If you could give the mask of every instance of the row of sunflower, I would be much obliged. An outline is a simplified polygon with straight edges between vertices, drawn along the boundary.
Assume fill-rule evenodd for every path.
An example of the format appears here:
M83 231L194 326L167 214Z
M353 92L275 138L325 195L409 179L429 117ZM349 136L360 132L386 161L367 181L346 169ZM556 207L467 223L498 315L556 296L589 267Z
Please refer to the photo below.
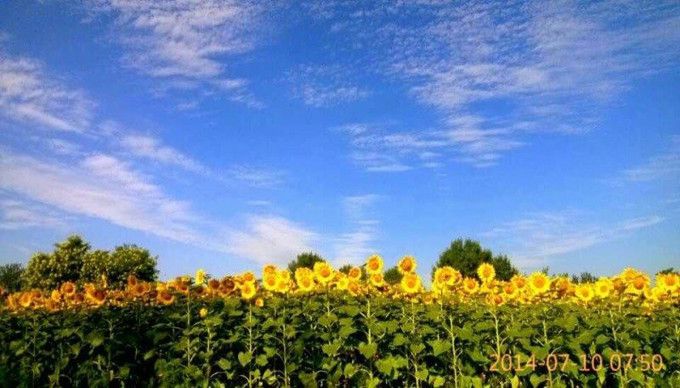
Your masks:
M335 270L328 262L317 262L312 269L303 267L297 269L294 273L269 265L264 266L261 280L257 280L252 271L240 275L208 280L205 271L199 270L194 278L186 276L167 282L150 283L138 281L134 276L129 276L126 290L107 290L105 278L98 284L85 284L82 292L78 292L76 285L70 282L65 283L58 289L47 292L40 290L25 291L7 295L5 305L11 311L29 308L43 308L54 310L82 305L97 307L106 304L120 305L129 301L143 300L164 305L173 304L176 295L191 293L200 298L238 296L249 301L257 296L257 303L262 304L267 296L279 294L300 294L337 290L346 292L353 296L378 293L394 298L419 299L425 303L440 302L462 302L474 299L482 299L491 305L514 304L527 304L551 301L562 303L569 302L586 304L613 299L629 301L638 301L649 307L662 303L676 303L680 297L680 278L676 273L658 274L652 287L649 275L629 267L618 275L611 277L602 277L593 283L575 284L567 277L551 277L539 271L528 276L516 275L509 281L496 280L494 267L487 263L480 265L477 271L479 280L475 278L463 277L459 271L449 266L437 268L434 274L431 289L426 290L420 277L415 271L417 265L414 257L406 256L400 260L397 267L402 276L401 281L396 285L386 284L383 275L383 261L380 256L372 255L363 267L352 267L345 273Z
M166 282L144 282L130 276L124 290L109 289L104 278L96 284L63 283L57 290L36 290L4 295L0 316L0 386L62 385L263 386L596 386L639 385L680 386L680 284L677 274L660 274L653 281L647 274L633 269L586 284L574 284L567 278L549 276L540 272L499 281L492 265L481 264L475 278L464 277L453 267L438 267L428 288L419 276L415 259L407 255L398 262L401 281L391 286L384 278L382 258L374 254L362 265L341 273L325 261L293 272L270 265L265 266L259 279L253 272L213 279L203 271ZM559 368L550 368L548 360L560 356ZM632 361L621 367L620 359L630 355Z

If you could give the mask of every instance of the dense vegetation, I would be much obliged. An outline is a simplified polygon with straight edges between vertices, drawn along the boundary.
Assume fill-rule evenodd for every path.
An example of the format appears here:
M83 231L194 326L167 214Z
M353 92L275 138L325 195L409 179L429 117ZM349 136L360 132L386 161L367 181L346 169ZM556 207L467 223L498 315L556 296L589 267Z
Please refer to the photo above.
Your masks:
M260 281L251 273L208 280L204 271L168 282L144 282L131 275L124 290L109 290L105 282L84 284L81 289L71 281L50 292L34 290L9 294L0 313L0 382L5 386L51 385L270 386L555 386L603 386L636 385L678 386L680 382L680 279L676 273L659 274L653 284L648 275L629 268L613 278L600 278L594 283L575 284L567 277L550 277L540 272L528 276L516 275L508 281L496 280L494 267L486 262L476 270L477 280L447 266L436 269L431 290L424 289L413 257L404 257L396 267L402 278L395 286L384 281L382 258L373 255L363 267L351 267L345 274L318 260L311 269L302 266L293 273L266 265Z

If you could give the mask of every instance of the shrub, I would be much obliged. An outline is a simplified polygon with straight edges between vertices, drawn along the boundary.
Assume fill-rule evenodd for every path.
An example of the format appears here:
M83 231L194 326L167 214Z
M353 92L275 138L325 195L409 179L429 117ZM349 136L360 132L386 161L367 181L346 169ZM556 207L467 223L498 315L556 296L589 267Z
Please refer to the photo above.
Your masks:
M100 250L96 250L89 253L84 260L82 270L82 281L95 282L100 280L102 275L106 275L108 285L112 288L124 288L128 275L135 275L139 280L150 281L157 279L157 272L156 268L157 258L152 256L147 249L142 248L135 245L123 245L117 247L111 252Z
M492 263L496 272L496 277L501 280L509 280L513 275L518 273L517 269L513 266L508 258L504 255L494 256L491 250L482 248L479 242L469 239L464 240L458 239L453 241L450 245L440 256L432 271L432 275L437 268L445 266L450 266L460 271L462 275L470 277L477 277L476 271L480 264L485 263Z
M21 289L21 280L24 269L22 265L17 263L12 263L8 264L0 265L0 288L10 292L14 292Z

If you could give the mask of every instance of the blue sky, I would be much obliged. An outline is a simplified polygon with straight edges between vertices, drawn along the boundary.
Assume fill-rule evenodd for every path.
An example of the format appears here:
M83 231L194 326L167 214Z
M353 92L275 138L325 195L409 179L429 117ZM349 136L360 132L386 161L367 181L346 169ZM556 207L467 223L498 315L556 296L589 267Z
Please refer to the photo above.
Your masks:
M95 0L69 3L9 1L0 3L0 262L26 262L33 251L46 250L72 232L84 235L95 247L110 248L122 243L137 243L157 254L162 277L192 272L200 266L215 274L238 272L270 262L285 264L300 251L314 250L336 263L361 263L368 254L380 252L390 264L406 253L417 256L422 269L428 269L453 238L470 236L495 252L508 254L524 272L547 266L553 271L611 273L631 265L653 272L680 262L680 5L674 1L558 2L321 2L129 1Z

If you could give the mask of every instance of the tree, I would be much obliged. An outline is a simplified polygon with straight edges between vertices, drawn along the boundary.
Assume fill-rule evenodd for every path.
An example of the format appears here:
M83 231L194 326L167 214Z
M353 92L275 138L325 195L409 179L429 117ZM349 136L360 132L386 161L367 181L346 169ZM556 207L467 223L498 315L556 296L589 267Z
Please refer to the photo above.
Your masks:
M517 269L511 264L509 259L505 255L494 256L491 250L482 248L479 242L469 239L456 239L450 245L440 256L432 271L432 275L436 269L443 266L450 266L461 272L464 276L471 277L477 277L476 270L483 263L491 263L494 267L496 271L496 277L501 280L509 280L514 274L518 273Z
M350 264L345 264L339 268L338 271L344 274L349 274L350 271L353 266Z
M389 284L392 285L398 284L401 280L403 276L399 271L397 267L396 266L389 268L384 274L384 281Z
M55 249L52 254L42 253L36 253L30 259L23 275L23 280L26 287L31 288L54 289L64 282L71 281L75 282L79 280L83 261L91 246L78 235L71 235L67 239L60 243L55 244Z
M597 277L588 272L583 272L579 275L573 275L572 278L572 282L581 284L582 283L592 283L596 281Z
M289 263L288 268L290 271L294 273L296 269L300 267L304 267L312 269L315 263L321 261L325 260L319 255L313 252L303 252L305 253L298 254L296 260Z
M676 271L673 267L668 267L658 272L657 275L662 274L662 275L673 274L680 274L680 272Z
M156 268L157 258L152 256L147 249L142 248L135 245L123 245L117 247L111 252L100 250L96 250L89 253L84 260L82 270L81 277L82 281L89 282L95 282L100 281L102 275L106 275L108 286L111 288L116 288L120 289L124 288L127 281L127 277L132 274L140 280L149 281L154 281L157 277L157 272Z
M148 250L134 245L120 245L110 252L103 250L90 251L90 245L79 236L74 235L69 237L63 242L55 244L55 250L51 253L37 253L32 256L22 278L27 288L53 289L65 282L70 281L78 283L93 282L99 282L104 274L110 288L123 288L129 275L135 275L139 280L152 281L158 277L156 267L157 257L152 257Z
M0 288L1 288L9 292L14 292L18 291L22 288L21 286L22 280L21 280L24 269L22 265L17 263L12 263L8 264L0 265Z

